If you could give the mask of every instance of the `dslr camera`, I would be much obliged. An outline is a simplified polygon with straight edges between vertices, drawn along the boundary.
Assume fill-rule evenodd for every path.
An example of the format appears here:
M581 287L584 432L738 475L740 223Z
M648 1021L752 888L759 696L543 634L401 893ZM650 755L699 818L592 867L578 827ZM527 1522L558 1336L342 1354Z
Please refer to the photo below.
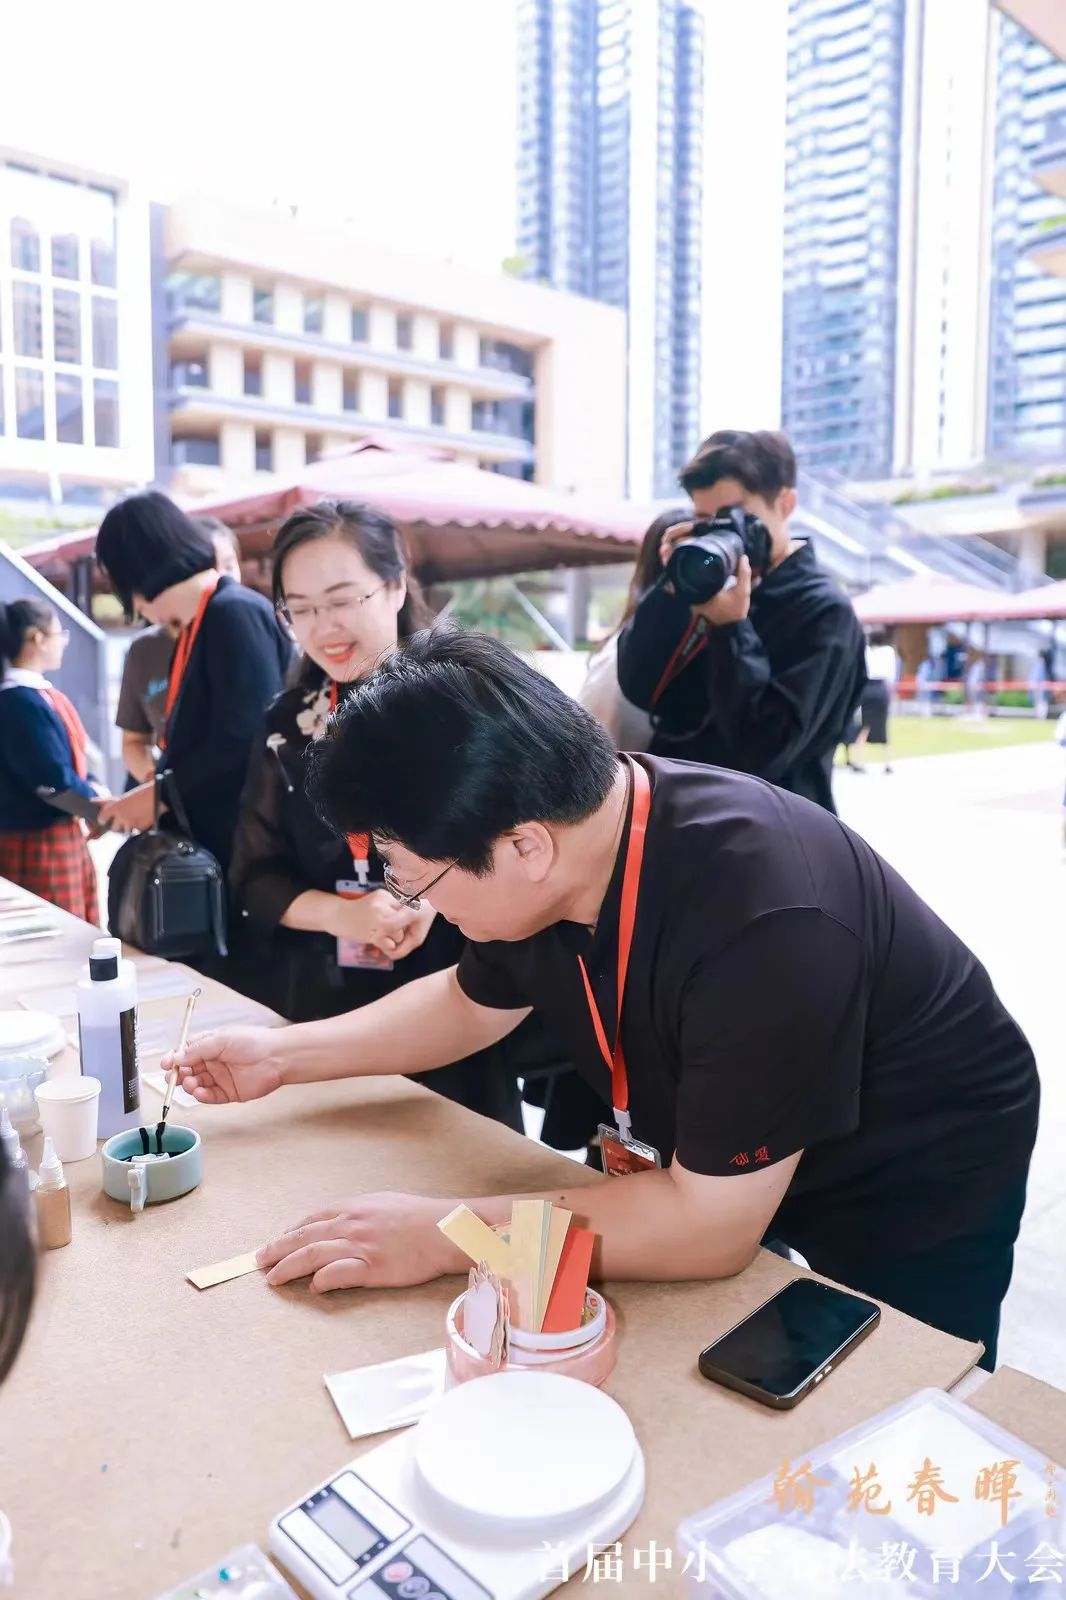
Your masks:
M762 576L768 567L771 553L771 533L760 519L738 506L723 509L711 519L696 521L691 535L678 543L672 552L663 576L664 583L670 583L681 598L690 604L702 604L716 596L735 575L742 557L747 556L755 577Z

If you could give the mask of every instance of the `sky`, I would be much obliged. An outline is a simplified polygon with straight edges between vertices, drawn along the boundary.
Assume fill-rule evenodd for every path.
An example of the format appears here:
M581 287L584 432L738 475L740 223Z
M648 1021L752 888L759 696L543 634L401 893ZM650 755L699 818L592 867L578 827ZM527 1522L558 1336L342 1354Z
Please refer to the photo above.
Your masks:
M5 19L6 44L0 112L0 142L128 177L163 202L197 190L260 205L295 205L309 221L338 220L357 235L430 256L496 270L514 250L515 194L516 52L513 0L186 0L37 0L33 5L15 2ZM704 409L707 427L774 425L779 399L779 321L786 0L697 0L706 15L704 330Z

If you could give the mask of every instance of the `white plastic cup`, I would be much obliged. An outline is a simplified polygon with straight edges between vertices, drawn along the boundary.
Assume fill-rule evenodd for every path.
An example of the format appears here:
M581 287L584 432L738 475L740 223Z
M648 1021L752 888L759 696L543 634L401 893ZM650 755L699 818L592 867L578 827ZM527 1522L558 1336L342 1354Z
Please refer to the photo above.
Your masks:
M80 1075L53 1079L39 1086L35 1092L40 1114L43 1134L52 1137L57 1158L64 1163L81 1161L96 1154L101 1082L95 1077Z

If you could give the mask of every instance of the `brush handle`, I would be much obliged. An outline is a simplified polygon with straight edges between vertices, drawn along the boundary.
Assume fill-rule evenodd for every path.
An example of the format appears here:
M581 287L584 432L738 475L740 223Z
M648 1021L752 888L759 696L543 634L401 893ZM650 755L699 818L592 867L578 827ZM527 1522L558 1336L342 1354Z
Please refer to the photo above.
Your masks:
M179 1056L186 1047L195 1002L203 991L197 987L189 996L186 1006L176 1052ZM163 1104L161 1121L166 1122L177 1082L178 1074L176 1066L168 1075L166 1092Z

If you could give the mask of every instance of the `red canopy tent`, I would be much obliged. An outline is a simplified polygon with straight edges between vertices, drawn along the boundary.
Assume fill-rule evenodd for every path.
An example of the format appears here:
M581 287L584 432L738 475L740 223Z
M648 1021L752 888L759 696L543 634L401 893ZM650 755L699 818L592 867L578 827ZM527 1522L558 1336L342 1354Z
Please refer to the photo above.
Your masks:
M216 516L236 532L251 580L257 563L263 576L276 528L293 509L326 498L346 498L369 504L391 516L404 531L414 572L425 585L547 569L631 561L656 509L624 501L573 495L466 465L437 452L403 452L371 439L342 454L328 456L291 474L253 480L217 499L184 505L191 514ZM22 552L27 560L53 580L74 562L92 555L96 532L88 531L31 545Z
M1020 592L999 597L995 614L996 620L1037 620L1066 618L1066 580Z
M993 614L989 607L998 599L996 592L947 578L931 575L910 578L877 587L854 599L853 605L859 620L866 625L917 624L931 625L951 621L987 620Z

